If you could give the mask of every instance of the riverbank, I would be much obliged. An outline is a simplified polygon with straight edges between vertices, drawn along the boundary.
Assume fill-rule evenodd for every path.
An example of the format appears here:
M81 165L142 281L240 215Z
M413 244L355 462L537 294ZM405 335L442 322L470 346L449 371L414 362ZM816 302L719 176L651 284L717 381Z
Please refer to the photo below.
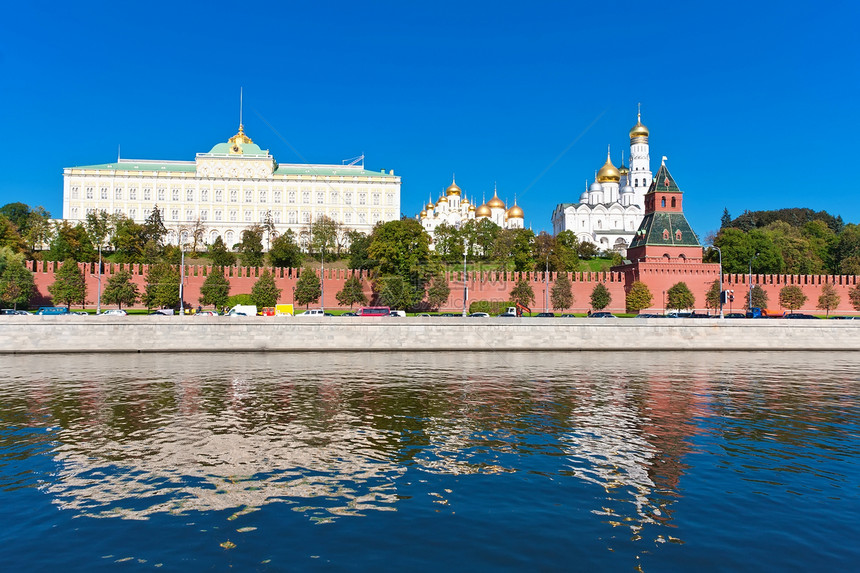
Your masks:
M860 351L860 324L853 321L820 321L681 319L651 319L519 318L369 318L347 317L304 318L294 317L144 317L10 316L0 321L0 354L61 353L242 352L377 351L443 352L460 351L703 351L785 350L790 351Z

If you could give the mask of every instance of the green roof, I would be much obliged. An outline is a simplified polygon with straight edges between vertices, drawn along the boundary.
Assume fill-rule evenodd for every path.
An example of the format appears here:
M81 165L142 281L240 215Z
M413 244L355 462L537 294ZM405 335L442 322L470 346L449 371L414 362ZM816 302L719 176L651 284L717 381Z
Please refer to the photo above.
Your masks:
M648 245L675 246L701 246L697 236L687 221L683 213L673 212L653 212L645 215L631 243L629 248ZM676 235L680 230L680 238Z
M237 154L235 155L248 156L260 156L265 157L269 155L268 150L262 150L257 144L251 143L241 144L241 154ZM209 154L221 154L225 155L232 154L231 150L232 146L229 142L223 142L215 145L209 152Z
M274 173L278 175L310 175L334 177L372 177L393 178L397 176L386 172L374 171L353 167L329 165L286 164L278 166ZM196 172L197 167L195 162L146 161L122 160L116 163L76 166L70 169L113 171L168 172Z
M115 163L80 166L71 167L74 169L101 170L136 171L154 171L177 172L196 172L196 162L176 162L164 161L164 162L145 160L140 161L126 160L122 160Z
M646 194L661 192L668 192L683 193L680 189L664 164L661 164L661 166L654 177L647 193Z
M344 166L297 164L291 164L281 165L280 163L275 171L275 175L293 175L291 174L343 177L361 176L364 177L379 177L392 178L397 176L384 171L372 171L360 168Z

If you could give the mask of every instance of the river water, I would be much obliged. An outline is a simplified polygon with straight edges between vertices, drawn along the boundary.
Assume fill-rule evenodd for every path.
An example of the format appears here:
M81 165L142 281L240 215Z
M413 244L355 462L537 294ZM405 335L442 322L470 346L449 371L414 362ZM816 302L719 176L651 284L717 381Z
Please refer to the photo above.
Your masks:
M0 378L0 530L4 571L449 570L667 571L856 570L860 548L860 355L845 353L482 353L73 355L3 356Z

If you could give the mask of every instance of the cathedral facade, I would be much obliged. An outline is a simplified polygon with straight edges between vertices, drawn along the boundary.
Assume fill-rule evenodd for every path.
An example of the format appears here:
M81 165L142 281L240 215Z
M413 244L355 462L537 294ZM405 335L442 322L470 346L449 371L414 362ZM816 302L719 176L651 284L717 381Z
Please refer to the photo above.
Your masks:
M400 215L401 178L390 171L369 171L357 165L278 164L268 150L263 150L248 137L240 123L239 132L226 142L216 144L209 152L197 154L194 161L171 161L119 159L114 163L64 168L63 218L73 223L85 220L87 213L103 211L112 214L122 214L142 224L157 206L168 233L168 240L173 244L185 243L193 229L203 227L205 242L213 243L219 235L229 248L240 241L242 229L270 222L278 235L292 229L297 234L323 214L341 223L347 228L369 233L376 223L397 220Z
M604 251L614 250L625 254L644 216L644 197L652 181L647 127L642 124L640 112L636 125L629 131L630 143L629 168L624 165L623 157L619 168L614 167L609 152L605 163L596 174L595 181L582 192L577 203L559 203L552 214L553 234L568 230L574 233L579 241L592 243Z
M445 194L440 196L435 203L429 201L417 217L423 228L433 240L436 228L443 223L458 229L471 220L489 220L504 229L524 228L524 211L515 203L509 208L498 196L497 189L489 201L477 207L464 195L462 190L453 179L452 184L446 189Z

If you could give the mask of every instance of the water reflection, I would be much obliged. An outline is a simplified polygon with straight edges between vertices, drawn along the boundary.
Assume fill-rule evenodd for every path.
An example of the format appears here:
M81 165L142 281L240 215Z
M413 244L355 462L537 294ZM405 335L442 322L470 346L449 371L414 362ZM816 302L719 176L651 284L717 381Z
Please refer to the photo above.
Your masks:
M670 526L690 457L717 448L724 468L741 463L752 480L757 470L827 474L820 457L838 459L858 453L847 429L857 424L858 359L850 355L802 354L765 355L720 354L459 354L449 356L394 354L302 354L7 357L8 373L0 382L2 429L0 436L0 489L39 487L60 508L85 516L145 519L156 513L230 511L237 516L277 502L317 522L398 509L410 471L444 476L528 474L575 480L604 492L576 502L607 523L629 528L635 540L645 526ZM25 459L48 454L53 465L49 473L24 471ZM447 503L445 491L433 491L437 503ZM829 364L825 380L815 363ZM661 531L656 538L679 540ZM819 450L809 454L810 439Z

